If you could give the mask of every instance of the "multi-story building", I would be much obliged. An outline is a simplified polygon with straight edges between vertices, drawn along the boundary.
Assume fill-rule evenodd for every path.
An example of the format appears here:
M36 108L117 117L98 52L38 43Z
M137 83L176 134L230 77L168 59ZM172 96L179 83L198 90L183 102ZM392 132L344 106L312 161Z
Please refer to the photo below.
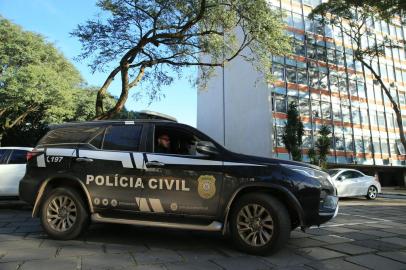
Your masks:
M320 4L321 0L271 0L272 7L286 12L287 33L292 37L294 54L287 57L273 56L273 73L277 80L271 87L257 81L257 74L250 65L239 60L232 62L224 69L218 69L218 73L209 83L208 88L198 93L198 128L202 129L229 148L237 151L288 159L289 157L281 139L282 131L286 121L287 106L291 101L296 102L305 128L303 148L304 161L308 160L307 155L308 149L313 147L321 124L328 124L332 132L331 152L327 159L331 167L355 167L370 174L378 174L383 185L404 185L406 168L405 151L399 140L399 133L394 112L389 100L379 85L374 80L370 71L354 58L352 41L338 29L331 26L324 26L307 18L313 7ZM403 121L406 127L406 54L404 48L391 48L385 50L385 55L374 61L373 68L378 70L384 81L390 88L404 115ZM375 39L379 41L386 37L405 45L406 29L395 19L390 24L377 20L372 20L371 29L375 34Z

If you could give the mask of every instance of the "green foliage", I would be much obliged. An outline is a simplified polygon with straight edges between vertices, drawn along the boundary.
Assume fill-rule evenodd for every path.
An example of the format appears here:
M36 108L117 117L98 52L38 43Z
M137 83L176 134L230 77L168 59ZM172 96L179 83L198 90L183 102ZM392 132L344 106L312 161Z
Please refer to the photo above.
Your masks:
M342 12L339 10L347 10L350 8L366 9L370 9L374 14L374 18L384 20L390 22L395 15L400 16L404 21L406 14L406 1L402 0L349 0L330 0L326 2L326 6L333 6L336 14ZM318 13L323 6L319 6L315 13Z
M199 66L199 73L196 80L203 88L216 67L220 67L239 56L250 62L261 72L267 80L271 80L271 54L283 55L291 52L290 39L285 34L280 12L270 9L268 1L264 0L138 0L99 0L98 5L102 12L98 17L78 26L72 33L82 44L82 52L78 59L92 59L90 67L94 70L112 70L100 91L97 104L101 104L103 96L115 76L121 72L122 93L115 107L108 113L98 109L99 119L108 118L119 111L126 101L129 90L140 82L144 93L148 94L151 100L160 96L160 90L163 85L170 85L176 76L181 76L184 67Z
M293 160L300 161L302 160L302 155L301 151L302 141L304 130L303 124L300 119L299 114L296 103L290 102L287 114L288 118L282 135L283 144L284 143L286 148L290 154Z
M330 151L331 141L332 140L330 136L331 132L330 128L326 125L322 125L319 130L317 139L315 143L315 148L313 148L309 149L308 154L309 159L311 164L317 165L323 168L323 169L327 169L327 155L328 155Z
M36 142L47 130L47 125L69 121L80 121L93 119L95 113L95 101L98 89L85 87L78 71L52 44L46 42L42 36L25 31L0 16L0 141L2 145L27 146L33 146ZM116 103L117 99L108 94L105 99L105 106L108 110ZM125 115L117 115L122 118ZM125 109L123 113L128 113Z
M308 151L308 154L309 162L314 165L319 165L319 163L317 153L315 149L314 148L310 148Z
M9 129L22 123L31 114L38 114L42 115L41 121L46 122L60 122L64 119L73 117L74 112L71 105L73 92L72 89L78 88L82 82L79 72L74 67L63 55L54 48L52 44L45 42L43 37L33 33L24 31L19 27L0 17L0 133L4 133ZM31 119L39 119L35 117Z
M315 148L317 149L319 157L318 160L319 162L319 166L325 169L327 168L327 155L328 155L331 144L331 137L328 136L332 133L329 127L325 125L322 125L319 131L319 136L316 141L315 144Z

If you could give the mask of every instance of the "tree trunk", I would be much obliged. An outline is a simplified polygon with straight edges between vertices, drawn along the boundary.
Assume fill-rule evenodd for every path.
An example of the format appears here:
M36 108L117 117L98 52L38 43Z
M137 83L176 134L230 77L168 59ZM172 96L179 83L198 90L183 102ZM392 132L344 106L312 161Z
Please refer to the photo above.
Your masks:
M392 96L388 88L387 88L380 75L378 75L372 67L372 66L366 63L363 58L358 58L358 60L364 64L372 73L374 77L380 84L391 103L394 111L396 115L396 120L398 125L399 131L400 140L406 152L406 137L405 137L403 124L401 112L399 108L397 103Z
M120 112L123 109L126 102L128 98L129 91L130 89L138 84L142 78L144 74L145 68L145 66L141 66L141 67L137 76L134 81L130 82L128 73L129 69L129 63L123 63L125 64L121 64L120 68L122 81L122 89L121 94L116 104L113 108L108 111L96 116L93 120L103 120L110 119ZM100 92L101 88L99 91Z
M96 102L96 118L104 113L103 100L107 91L107 90L114 78L120 70L120 66L118 67L117 67L111 72L101 88L98 90Z

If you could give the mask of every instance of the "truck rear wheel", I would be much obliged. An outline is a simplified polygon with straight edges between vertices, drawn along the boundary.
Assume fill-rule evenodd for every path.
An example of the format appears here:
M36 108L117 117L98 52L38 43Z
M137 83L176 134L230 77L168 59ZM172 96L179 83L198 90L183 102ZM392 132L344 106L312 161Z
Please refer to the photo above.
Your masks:
M291 228L290 216L285 206L277 199L267 194L261 193L251 193L244 195L239 199L231 210L230 225L231 237L239 249L245 252L257 255L267 255L277 251L289 240Z
M86 209L86 205L80 195L76 190L69 188L56 188L48 194L41 206L41 213L40 217L42 226L46 232L51 238L65 240L73 239L79 236L86 228L89 222L89 215Z

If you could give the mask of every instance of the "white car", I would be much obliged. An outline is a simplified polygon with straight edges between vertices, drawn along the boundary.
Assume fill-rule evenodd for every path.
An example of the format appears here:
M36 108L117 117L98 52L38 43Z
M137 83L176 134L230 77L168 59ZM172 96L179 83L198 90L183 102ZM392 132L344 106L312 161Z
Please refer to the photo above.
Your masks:
M25 174L26 170L26 158L27 152L32 151L32 148L20 147L0 147L0 196L9 196L11 197L18 196L19 183Z
M366 175L359 171L351 169L331 169L327 171L330 175L336 186L338 195L340 197L366 196L367 199L374 200L381 191L381 186L379 182L374 177Z

